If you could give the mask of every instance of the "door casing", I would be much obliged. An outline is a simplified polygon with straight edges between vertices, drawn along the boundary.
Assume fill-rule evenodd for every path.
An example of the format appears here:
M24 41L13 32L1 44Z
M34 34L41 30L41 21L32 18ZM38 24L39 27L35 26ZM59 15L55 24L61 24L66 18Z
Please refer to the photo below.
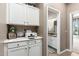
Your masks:
M60 23L61 25L60 16L61 12L58 10L48 5L47 6L47 22L48 20L48 8L52 8L51 9L56 11L57 13L57 25L58 23L57 28L57 54L60 54L60 29L61 31ZM47 41L47 53L48 53L48 39ZM48 26L47 27L47 34L48 32ZM47 35L47 40L48 38L48 33ZM48 25L48 21L47 24ZM47 54L47 55L48 55L48 54Z

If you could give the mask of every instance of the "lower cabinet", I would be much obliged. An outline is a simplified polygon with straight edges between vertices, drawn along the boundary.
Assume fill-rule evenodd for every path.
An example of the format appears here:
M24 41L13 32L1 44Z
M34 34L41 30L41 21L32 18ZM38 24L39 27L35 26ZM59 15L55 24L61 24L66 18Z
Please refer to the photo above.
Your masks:
M31 40L22 42L11 43L5 44L5 48L7 49L3 49L6 51L4 51L7 56L42 56L42 40L32 40L30 41Z
M28 50L27 45L26 47L22 47L18 48L8 49L8 56L28 56Z
M37 44L33 46L30 46L29 49L29 56L42 56L42 49L40 43Z

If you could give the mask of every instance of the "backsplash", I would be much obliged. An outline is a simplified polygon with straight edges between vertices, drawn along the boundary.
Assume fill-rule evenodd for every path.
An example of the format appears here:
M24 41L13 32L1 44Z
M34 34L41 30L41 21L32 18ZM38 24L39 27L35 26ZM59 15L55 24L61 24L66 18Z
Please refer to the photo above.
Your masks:
M17 25L7 25L8 29L8 33L7 33L8 35L10 31L9 30L11 26L14 26L16 28L16 32L15 33L19 32L23 32L25 30L31 30L33 32L37 32L35 33L40 34L38 32L38 28L40 27L36 26L29 26ZM7 34L7 38L9 39L8 36Z
M17 25L15 26L17 31L24 31L24 29L33 31L34 32L38 32L38 27L36 26L23 26Z

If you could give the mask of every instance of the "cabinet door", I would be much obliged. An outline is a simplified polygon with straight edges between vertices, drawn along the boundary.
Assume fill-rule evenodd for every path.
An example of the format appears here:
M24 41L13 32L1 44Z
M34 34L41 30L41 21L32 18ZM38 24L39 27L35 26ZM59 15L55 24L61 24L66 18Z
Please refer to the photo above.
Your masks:
M8 56L28 56L28 47L20 47L22 48L18 48L8 49Z
M39 44L29 47L29 56L42 56L42 48L41 44Z
M28 17L29 25L35 25L33 24L34 16L33 18L34 13L34 9L30 6L28 6Z
M39 9L35 8L33 9L36 10L32 13L34 13L33 18L33 24L37 26L39 26Z
M29 9L28 13L29 11L28 15L29 23L30 25L39 26L39 9L36 8L31 6L28 6L28 11Z
M26 19L26 7L22 4L11 3L10 5L9 3L9 13L8 11L9 17L9 21L10 19L9 23L12 24L24 24L24 20Z

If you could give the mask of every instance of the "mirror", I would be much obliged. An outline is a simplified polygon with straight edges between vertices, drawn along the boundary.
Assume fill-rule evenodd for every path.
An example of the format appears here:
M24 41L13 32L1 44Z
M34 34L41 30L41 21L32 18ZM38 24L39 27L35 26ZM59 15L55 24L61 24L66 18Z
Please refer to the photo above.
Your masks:
M57 13L56 13L49 8L48 11L48 35L53 35L51 36L57 37Z

